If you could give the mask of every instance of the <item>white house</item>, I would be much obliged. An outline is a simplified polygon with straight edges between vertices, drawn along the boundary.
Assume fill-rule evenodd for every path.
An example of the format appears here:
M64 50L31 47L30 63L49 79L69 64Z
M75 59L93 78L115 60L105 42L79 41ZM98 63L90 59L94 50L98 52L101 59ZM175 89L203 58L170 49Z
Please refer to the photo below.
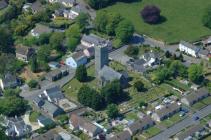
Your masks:
M184 41L181 41L179 45L179 49L180 51L185 53L194 57L198 57L198 52L200 51L200 47L198 47L194 45Z
M66 7L74 7L72 6L76 5L76 0L49 0L50 3L59 3L65 6Z
M80 51L81 52L74 53L72 56L72 57L67 58L65 62L66 65L72 67L72 68L76 68L81 65L85 65L87 62L87 58L84 54L84 53Z

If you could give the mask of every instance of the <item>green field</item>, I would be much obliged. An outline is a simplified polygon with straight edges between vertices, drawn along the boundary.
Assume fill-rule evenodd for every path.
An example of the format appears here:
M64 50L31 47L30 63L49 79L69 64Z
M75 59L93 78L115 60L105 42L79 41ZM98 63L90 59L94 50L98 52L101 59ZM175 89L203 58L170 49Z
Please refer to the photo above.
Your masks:
M211 0L142 0L138 2L124 3L117 3L104 9L113 12L117 12L134 23L135 28L138 33L145 34L153 37L159 40L165 41L167 43L173 43L177 42L181 40L194 41L199 39L204 36L210 35L211 31L203 26L201 20L205 10L208 5L211 5ZM165 17L166 21L160 24L156 25L149 25L143 22L142 18L140 16L140 12L144 6L150 4L154 4L160 7L161 11L161 15Z

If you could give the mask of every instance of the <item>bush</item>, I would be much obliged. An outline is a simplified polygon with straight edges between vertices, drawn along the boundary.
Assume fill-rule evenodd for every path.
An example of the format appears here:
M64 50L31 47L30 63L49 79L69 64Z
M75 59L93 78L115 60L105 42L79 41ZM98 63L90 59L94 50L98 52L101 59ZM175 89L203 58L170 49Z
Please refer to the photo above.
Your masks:
M134 57L138 55L139 53L139 48L135 46L130 46L125 50L125 54L126 54L131 57Z
M146 23L152 24L156 24L159 23L161 18L160 13L161 12L159 8L153 5L147 5L147 7L146 5L142 11L141 10L141 15L143 19Z
M37 122L37 118L41 115L41 113L34 111L30 113L29 117L29 121L32 122Z
M36 88L38 86L38 82L35 80L31 80L28 82L28 86L31 88Z
M81 82L85 82L87 79L87 70L85 65L81 65L77 67L75 77L76 75L76 79Z
M143 82L139 80L140 81L136 81L134 85L135 89L137 89L138 92L140 92L144 90L144 86Z

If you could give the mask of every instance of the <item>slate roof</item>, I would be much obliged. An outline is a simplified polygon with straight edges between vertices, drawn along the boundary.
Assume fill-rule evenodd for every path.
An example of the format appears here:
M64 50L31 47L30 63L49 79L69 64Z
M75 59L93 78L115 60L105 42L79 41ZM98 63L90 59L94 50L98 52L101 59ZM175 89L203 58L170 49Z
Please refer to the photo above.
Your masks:
M21 45L17 45L19 46L16 46L16 53L19 54L27 56L29 52L29 51L33 51L33 49L29 47Z
M40 34L47 33L51 33L53 30L47 26L40 24L36 24L36 26L33 30L33 32L40 35Z
M182 44L187 47L197 52L200 50L200 47L192 44L188 42L184 41L180 41L180 44Z
M38 12L39 12L43 10L44 9L40 1L38 0L37 0L33 3L32 4L31 9L33 10L31 11Z
M45 101L44 105L41 107L50 114L53 115L56 113L54 112L61 111L62 113L62 109L58 107L52 103L51 103L47 101Z
M96 35L92 34L88 35L83 35L82 39L80 39L91 44L98 45L104 42L105 44L106 40Z
M81 51L74 53L72 56L73 59L77 61L83 58L84 57L85 57L84 53Z
M116 71L110 67L105 65L106 66L102 66L104 67L100 70L98 75L99 77L100 78L106 81L112 81L117 79L118 81L122 76L122 74Z
M41 98L40 99L37 95L33 100L34 103L41 106L45 103L44 102Z
M143 57L144 55L144 60L145 58L148 62L151 58L157 59L155 58L159 58L159 54L154 52L146 52L148 53L144 53Z
M199 124L200 125L195 125L191 127L187 130L184 132L179 133L181 134L176 135L176 136L179 140L183 140L188 137L191 136L192 136L197 132L199 132L203 130L205 128L203 126Z
M0 10L7 7L8 3L4 0L0 0Z
M56 99L60 99L64 98L64 96L61 90L58 86L57 86L50 88L45 90L45 91L51 100Z
M183 98L186 98L188 102L192 102L197 100L204 96L205 96L209 95L209 91L208 90L204 88L202 88L198 89L198 90L193 92L193 93L187 95Z
M58 2L62 3L63 2L68 3L75 4L76 0L58 0Z
M34 140L62 140L62 137L53 129L54 130L50 130L45 133L38 136L34 138L31 139Z
M155 111L156 114L157 112L157 115L161 118L169 114L170 113L174 112L174 111L179 109L181 107L176 103L172 103L170 104L169 104L162 108Z
M42 115L41 115L36 119L39 120L44 126L49 125L54 123L51 119L46 117Z
M85 13L86 11L85 7L84 7L81 5L77 5L73 7L72 6L71 10L77 13Z
M17 82L17 77L16 76L9 73L8 74L7 73L3 79L2 77L2 81L4 85L4 87L10 87L10 85L16 82Z
M131 139L131 135L130 135L129 131L125 130L126 131L121 132L114 136L108 139L111 140L126 140Z
M94 133L100 128L98 127L89 121L83 118L82 117L75 114L72 114L70 117L71 124L76 128L80 126L81 127L86 130L87 130L92 133Z

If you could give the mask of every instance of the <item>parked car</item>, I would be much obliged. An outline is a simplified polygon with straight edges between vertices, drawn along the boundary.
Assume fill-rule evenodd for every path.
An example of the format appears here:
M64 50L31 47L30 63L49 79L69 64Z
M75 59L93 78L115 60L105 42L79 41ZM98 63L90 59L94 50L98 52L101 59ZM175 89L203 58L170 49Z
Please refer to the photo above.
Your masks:
M179 115L181 117L185 116L186 113L182 111L181 111Z
M191 118L195 121L199 120L199 117L195 115Z

